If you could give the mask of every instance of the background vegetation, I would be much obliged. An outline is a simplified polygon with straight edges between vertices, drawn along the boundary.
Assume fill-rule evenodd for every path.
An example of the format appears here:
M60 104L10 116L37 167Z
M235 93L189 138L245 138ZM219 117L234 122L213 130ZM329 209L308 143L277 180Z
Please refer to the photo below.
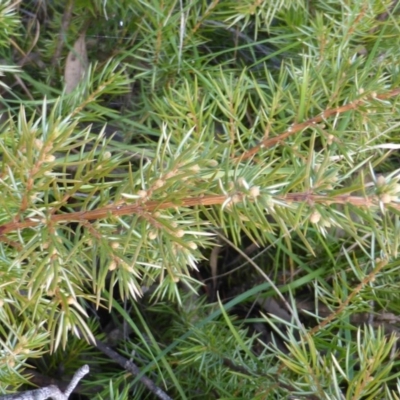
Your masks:
M72 395L80 399L174 398L189 399L400 399L398 338L400 326L399 187L400 54L398 1L388 0L256 0L132 0L2 1L0 5L1 132L0 221L0 393L13 393L54 383L62 389L81 365L89 364L91 370Z

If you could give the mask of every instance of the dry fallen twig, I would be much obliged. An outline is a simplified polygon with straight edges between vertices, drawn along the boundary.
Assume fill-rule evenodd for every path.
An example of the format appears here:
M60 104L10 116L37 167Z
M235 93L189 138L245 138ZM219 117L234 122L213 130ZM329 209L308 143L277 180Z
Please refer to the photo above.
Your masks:
M59 400L68 400L68 398L75 388L79 382L89 371L89 365L85 365L78 369L74 375L70 383L64 393L55 385L51 385L46 387L14 394L8 395L0 396L0 400L44 400L48 399Z

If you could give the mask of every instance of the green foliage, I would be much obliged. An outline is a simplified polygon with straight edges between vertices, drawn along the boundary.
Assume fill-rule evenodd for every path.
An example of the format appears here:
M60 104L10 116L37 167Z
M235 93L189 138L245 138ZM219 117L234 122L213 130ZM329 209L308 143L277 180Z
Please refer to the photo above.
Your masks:
M103 338L175 399L251 399L298 398L321 399L400 398L397 344L400 307L399 264L399 140L400 96L398 1L245 1L69 1L64 5L39 1L0 4L1 129L0 134L0 392L13 392L30 381L29 367L33 365L48 375L61 366L68 375L88 361L93 367L85 383L84 392L99 399L152 398L139 379L116 367L93 347L94 338ZM66 93L64 79L68 55L80 34L84 36L90 65L71 93ZM216 271L212 254L219 245L242 257L235 270L220 256ZM250 259L242 250L250 241L263 250ZM221 293L206 283L220 275ZM280 301L280 310L273 311L264 304ZM104 320L118 333L112 338Z

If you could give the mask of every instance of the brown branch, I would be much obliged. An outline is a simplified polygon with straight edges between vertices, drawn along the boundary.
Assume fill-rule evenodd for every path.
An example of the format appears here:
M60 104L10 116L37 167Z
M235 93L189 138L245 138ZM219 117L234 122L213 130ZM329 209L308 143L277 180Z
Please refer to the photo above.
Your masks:
M400 88L397 88L387 93L378 95L373 95L355 100L347 104L331 109L326 110L320 114L301 123L294 124L286 130L286 131L275 137L263 139L260 143L242 154L242 155L236 158L237 161L245 160L256 154L260 149L273 147L273 146L287 138L303 130L319 123L332 116L346 112L355 109L362 104L375 99L384 100L400 95Z
M332 197L324 195L317 195L310 193L304 193L289 193L283 196L276 196L277 200L284 201L290 203L294 202L295 203L306 202L311 205L316 203L319 204L329 205L334 204L351 204L358 207L363 207L368 208L379 205L379 198L376 196L363 197L359 196L345 195L340 195ZM391 203L387 205L400 210L400 204L395 203Z
M220 205L226 202L228 198L226 195L211 195L202 197L191 197L177 201L168 201L164 202L156 201L150 201L131 204L113 204L87 211L81 211L62 214L54 214L50 211L47 218L28 218L22 221L14 220L6 223L0 226L0 241L7 241L5 234L22 229L31 228L44 224L52 225L58 223L79 222L83 223L89 221L113 217L136 214L143 215L147 213L159 210L180 207L187 207ZM311 205L316 204L330 205L333 204L351 204L355 206L369 208L380 205L379 196L374 196L364 197L348 195L340 195L332 197L325 195L321 195L299 192L301 193L290 193L280 196L275 196L277 201L289 203L301 203L305 202ZM384 205L387 208L393 208L400 211L400 204L392 202Z
M377 274L387 265L387 260L381 260L376 266L373 271L366 276L354 289L343 303L339 306L337 310L328 315L321 323L313 328L306 333L312 337L328 324L338 317L339 314L345 310L345 309L351 302L355 297L367 284L375 279ZM275 376L279 377L283 372L285 365L281 359L277 365L278 368ZM277 383L271 387L267 394L278 387L279 387L279 379ZM303 338L305 338L304 334L301 334Z
M161 209L175 208L179 206L188 207L200 205L206 206L208 205L221 204L226 200L226 196L220 195L215 195L202 198L188 198L183 200L179 203L169 201L161 204L159 201L149 201L145 203L141 203L118 205L110 205L96 209L87 211L81 211L62 214L49 215L48 219L42 218L29 218L23 221L15 221L9 222L0 226L0 236L10 232L22 229L35 227L41 224L67 222L83 222L111 217L135 214L141 214Z
M213 2L212 3L208 5L207 9L205 11L204 15L201 16L199 20L196 24L194 28L192 30L192 35L196 33L203 23L203 22L210 14L213 10L218 4L220 0L213 0Z
M348 306L355 297L367 284L375 279L377 274L387 265L387 260L380 260L377 264L373 271L364 278L361 283L357 285L344 302L332 313L326 318L318 325L311 329L308 333L314 335L332 321Z

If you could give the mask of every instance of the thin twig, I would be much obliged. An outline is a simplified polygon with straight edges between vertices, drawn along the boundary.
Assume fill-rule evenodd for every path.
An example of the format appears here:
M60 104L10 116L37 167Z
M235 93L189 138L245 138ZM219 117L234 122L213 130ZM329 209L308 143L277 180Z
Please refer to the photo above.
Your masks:
M66 6L62 19L60 34L58 38L57 46L52 59L52 66L55 67L61 55L62 50L64 42L65 42L65 36L71 21L73 8L74 6L74 0L69 0Z
M397 88L385 94L376 95L376 94L366 97L361 98L347 104L331 109L326 110L320 114L301 123L294 124L287 129L286 131L275 137L267 138L263 139L260 143L236 158L237 161L245 160L255 155L259 151L264 148L269 148L289 137L307 128L314 126L332 116L340 114L352 110L369 101L375 100L385 100L400 95L400 88Z
M344 302L342 302L338 308L318 325L314 327L308 332L310 335L314 335L318 332L337 317L341 313L342 313L355 297L367 284L375 280L376 276L387 264L387 260L383 260L379 261L373 271L366 276L355 288L350 294Z
M186 29L186 18L184 10L183 0L179 0L180 8L180 27L179 40L178 61L178 74L180 71L182 59L182 56L184 44L184 40Z
M91 344L133 375L136 376L140 376L141 372L139 368L131 361L130 361L113 350L108 346L104 343L96 339L94 343L93 341ZM155 385L155 384L152 380L145 376L141 376L139 379L147 388L161 400L173 400L162 389Z

